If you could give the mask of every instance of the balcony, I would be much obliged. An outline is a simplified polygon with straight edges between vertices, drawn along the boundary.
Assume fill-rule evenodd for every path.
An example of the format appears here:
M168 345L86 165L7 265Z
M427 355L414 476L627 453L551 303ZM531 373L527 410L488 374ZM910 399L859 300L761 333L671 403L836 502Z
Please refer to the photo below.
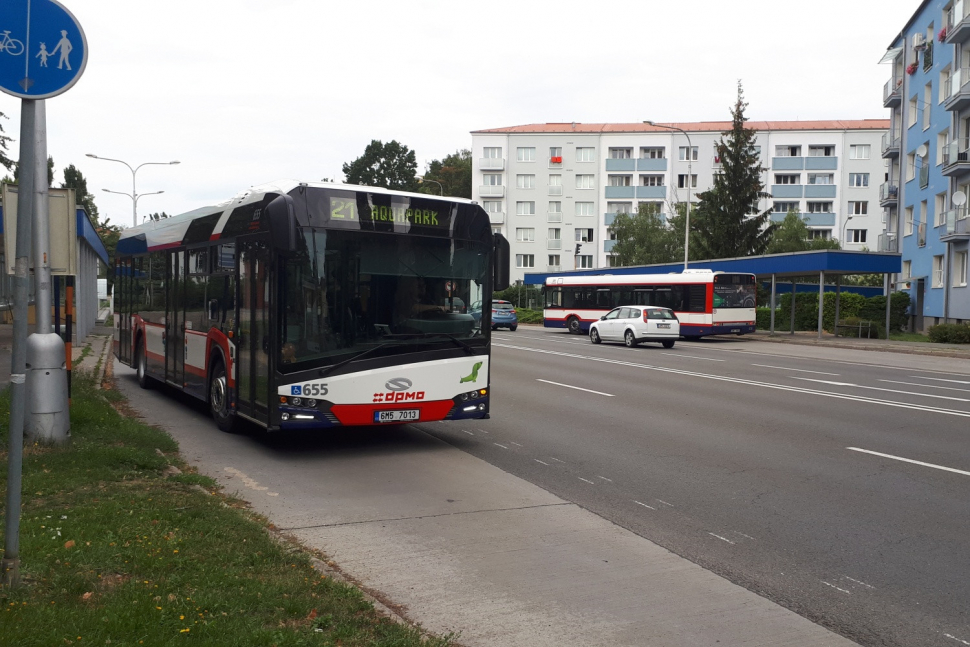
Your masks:
M970 239L970 214L966 206L954 209L952 209L944 214L946 219L945 228L941 231L940 240L946 242L964 240Z
M900 105L902 93L903 78L894 76L884 85L884 107L891 108Z
M635 169L637 160L630 158L617 159L609 158L606 161L606 171L634 171Z
M487 170L491 171L498 170L505 170L505 158L480 158L480 170Z
M880 186L880 207L887 207L898 206L898 186L887 182Z
M547 222L555 223L563 221L563 216L562 212L547 212Z
M632 186L607 186L605 189L605 197L608 199L620 199L624 198L631 199L635 197L636 187Z
M896 233L892 232L890 233L886 233L878 235L877 251L882 252L891 252L898 253L898 238Z
M787 170L803 170L805 157L772 157L772 170L776 171Z
M919 248L925 247L926 243L926 223L918 223L916 228L917 238L917 244Z
M949 143L944 147L943 154L943 166L942 173L946 176L955 176L970 172L970 152L968 144L968 139L964 138Z
M658 186L636 186L636 197L640 199L665 199L667 196L667 187L663 185Z
M833 227L835 224L835 213L799 213L798 215L808 227ZM784 212L771 213L771 221L775 223L783 222L788 214Z
M899 129L893 129L885 133L882 138L882 158L897 158L900 153L900 142L901 142Z
M637 161L637 171L667 171L667 158L639 158Z
M563 196L563 187L560 185L550 185L548 188L548 196Z
M828 185L822 184L809 184L804 187L804 198L836 198L836 187L833 183Z
M498 212L488 212L490 223L494 225L497 224L505 224L505 212L500 211Z
M810 157L805 158L805 170L835 170L838 166L838 158L835 156L822 156L814 157L810 156Z
M944 87L944 100L943 105L946 110L951 111L958 111L970 106L970 68L959 68L953 72Z
M603 251L606 253L612 253L613 250L617 241L615 240L603 240L604 247Z
M549 159L549 163L548 168L553 169L557 169L562 168L563 164L562 163L562 156L551 156Z
M970 20L968 20L968 13L970 13L970 1L966 0L957 0L947 13L945 31L945 44L953 44L965 42L970 36Z
M547 239L547 249L552 250L562 250L562 239Z
M548 265L548 271L551 272L559 272L563 269L561 265Z
M505 185L481 185L479 188L479 195L482 197L505 197Z
M771 194L773 198L803 198L803 186L801 185L781 184L783 185L772 185L771 190Z

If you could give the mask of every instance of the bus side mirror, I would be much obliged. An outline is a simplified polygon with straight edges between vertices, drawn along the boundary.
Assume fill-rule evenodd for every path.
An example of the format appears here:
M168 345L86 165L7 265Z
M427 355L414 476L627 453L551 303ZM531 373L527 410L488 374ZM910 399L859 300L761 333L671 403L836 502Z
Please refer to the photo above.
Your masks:
M297 224L293 199L287 195L280 195L274 199L267 205L266 209L273 245L278 251L287 252L294 252L297 247Z
M495 233L493 236L493 250L492 257L493 279L493 291L499 291L507 289L510 284L510 245L507 239L501 233Z

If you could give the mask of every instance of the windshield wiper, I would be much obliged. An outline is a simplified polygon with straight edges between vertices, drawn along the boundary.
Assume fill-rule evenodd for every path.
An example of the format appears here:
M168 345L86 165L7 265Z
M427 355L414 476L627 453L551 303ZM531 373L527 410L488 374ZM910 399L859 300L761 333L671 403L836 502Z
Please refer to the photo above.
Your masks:
M322 378L335 370L355 361L363 358L382 348L395 344L397 342L382 342L368 349L354 355L353 355L345 360L319 370L319 374Z
M475 348L466 343L453 335L446 333L434 333L427 335L433 337L438 336L445 337L449 339L459 346L463 348L468 354L477 355L478 353Z

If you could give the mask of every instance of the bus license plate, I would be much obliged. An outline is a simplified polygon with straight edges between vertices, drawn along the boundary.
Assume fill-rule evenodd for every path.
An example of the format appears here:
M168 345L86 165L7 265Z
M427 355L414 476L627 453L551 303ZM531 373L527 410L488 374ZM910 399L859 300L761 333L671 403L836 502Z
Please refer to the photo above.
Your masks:
M419 421L419 410L415 409L409 410L375 411L374 416L374 423L409 422Z
M658 329L670 329L671 325L668 323L658 323L657 326Z
M741 329L737 328L733 329L731 329L731 333L740 333L741 331Z

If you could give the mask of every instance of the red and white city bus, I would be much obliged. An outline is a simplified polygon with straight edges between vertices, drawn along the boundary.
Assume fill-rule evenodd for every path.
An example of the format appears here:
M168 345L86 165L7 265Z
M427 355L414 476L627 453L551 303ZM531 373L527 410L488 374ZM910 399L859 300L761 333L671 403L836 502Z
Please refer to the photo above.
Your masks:
M286 182L251 189L226 203L125 230L117 244L114 351L120 361L135 368L142 387L162 382L208 402L218 426L227 431L243 418L271 430L299 429L489 417L490 313L485 309L479 318L465 312L465 303L490 302L492 291L508 285L508 242L492 233L487 213L472 201L345 185Z
M615 307L624 305L662 306L674 310L680 322L681 337L688 339L720 334L745 334L755 332L756 283L754 274L721 272L704 269L689 269L683 273L582 276L556 276L547 278L545 284L544 327L564 328L577 335L587 332L590 324Z

